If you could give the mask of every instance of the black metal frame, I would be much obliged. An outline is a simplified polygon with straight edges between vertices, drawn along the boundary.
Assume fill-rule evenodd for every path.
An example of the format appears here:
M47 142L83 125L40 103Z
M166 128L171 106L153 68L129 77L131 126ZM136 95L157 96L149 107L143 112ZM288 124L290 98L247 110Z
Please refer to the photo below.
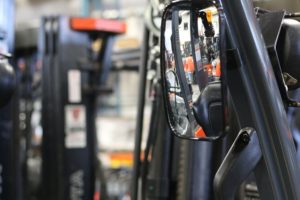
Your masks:
M300 180L299 173L299 167L297 163L295 147L289 129L286 114L276 80L268 54L261 34L251 2L239 0L234 2L227 0L223 0L222 3L227 22L229 35L231 42L238 52L239 60L242 64L239 69L243 83L242 85L246 92L247 96L250 101L250 105L243 105L250 107L255 130L258 136L263 157L265 161L274 196L279 199L300 199L300 192L297 188Z
M243 128L239 133L223 161L216 174L214 180L214 190L216 198L220 200L234 199L239 188L242 183L246 180L249 175L255 168L258 164L261 159L261 153L257 136L255 131L251 128Z
M131 197L133 200L137 200L139 195L139 181L141 165L140 154L141 156L141 145L143 129L144 116L145 96L146 92L147 72L147 65L149 54L148 56L149 48L149 31L145 26L144 30L144 34L143 38L144 42L142 51L141 52L141 64L139 70L140 77L139 82L140 82L139 87L139 94L138 105L137 118L135 135L134 152L134 158L132 178L131 189Z
M78 198L87 199L93 199L95 188L95 183L97 167L97 146L95 121L96 111L96 100L99 94L109 93L113 90L105 87L105 83L111 66L111 55L113 38L115 33L96 31L78 31L70 29L70 17L56 16L54 17L46 17L43 19L40 44L40 49L43 59L43 68L42 85L43 89L42 100L42 122L43 130L42 159L42 199L57 199L57 200ZM66 146L65 139L67 134L66 129L66 108L69 106L82 106L85 110L85 128L84 132L86 139L86 146L70 148ZM81 84L79 89L81 92L81 99L78 101L70 101L68 94L68 74L69 70L76 70L80 71L81 77ZM101 38L103 42L101 50L95 55L90 54L91 50L90 48L92 41L97 38Z
M247 0L237 0L233 2L230 0L224 0L219 2L224 11L227 27L229 42L233 49L233 56L237 64L235 70L227 74L241 80L239 88L231 84L227 85L236 108L247 107L247 109L236 109L235 111L239 117L239 125L243 127L248 123L257 134L260 147L263 158L264 167L260 168L265 174L270 185L265 187L273 191L269 195L277 199L300 199L300 192L298 188L300 181L300 171L297 160L295 147L288 124L286 114L278 86L270 60L270 58L265 46L261 31L258 24L251 1ZM233 90L242 91L247 101L243 102L237 101L240 93ZM260 185L259 190L265 198L267 195L264 186ZM162 43L164 43L164 23L162 23ZM161 62L164 63L164 53L162 52ZM166 94L166 86L163 81L163 90ZM175 5L180 4L180 2L176 2L170 5ZM257 177L259 183L263 177ZM254 169L258 173L259 166ZM166 16L164 16L162 21L166 21ZM163 69L162 68L162 75L164 78ZM262 165L260 162L256 165ZM167 102L165 105L168 108Z

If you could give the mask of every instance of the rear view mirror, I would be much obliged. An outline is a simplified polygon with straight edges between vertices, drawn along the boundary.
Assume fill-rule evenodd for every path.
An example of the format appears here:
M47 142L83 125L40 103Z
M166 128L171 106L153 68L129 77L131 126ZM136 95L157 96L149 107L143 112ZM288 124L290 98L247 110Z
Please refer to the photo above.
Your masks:
M221 31L220 26L221 22L218 8L213 4L208 4L197 7L187 0L170 4L165 10L163 16L161 30L161 68L164 97L169 124L173 132L179 137L194 140L215 140L221 137L224 132L224 96L225 92L222 77L223 64L220 58L222 52L220 33Z

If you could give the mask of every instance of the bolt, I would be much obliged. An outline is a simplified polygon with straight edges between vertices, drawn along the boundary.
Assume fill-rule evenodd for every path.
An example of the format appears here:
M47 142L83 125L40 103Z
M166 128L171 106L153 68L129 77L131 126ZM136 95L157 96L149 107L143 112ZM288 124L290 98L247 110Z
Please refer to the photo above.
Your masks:
M244 144L248 144L250 141L250 137L247 131L244 131L241 136L241 140Z

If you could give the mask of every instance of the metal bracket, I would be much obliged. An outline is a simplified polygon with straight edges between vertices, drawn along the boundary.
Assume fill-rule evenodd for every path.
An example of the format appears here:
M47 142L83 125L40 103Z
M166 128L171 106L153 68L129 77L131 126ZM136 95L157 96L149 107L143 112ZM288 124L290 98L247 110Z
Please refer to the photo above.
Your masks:
M215 195L216 199L221 200L233 200L235 196L236 192L238 188L242 183L256 167L262 156L260 148L259 143L255 130L251 128L243 128L239 133L232 145L221 165L216 174L214 180L214 185Z

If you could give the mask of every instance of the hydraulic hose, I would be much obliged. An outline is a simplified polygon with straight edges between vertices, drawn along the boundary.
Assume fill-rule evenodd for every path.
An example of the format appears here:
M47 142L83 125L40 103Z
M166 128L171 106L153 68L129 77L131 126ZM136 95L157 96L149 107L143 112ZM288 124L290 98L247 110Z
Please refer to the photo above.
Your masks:
M155 94L154 99L152 103L152 109L151 116L149 133L146 146L144 155L144 159L142 167L142 176L141 174L142 180L142 200L145 200L146 198L146 190L148 169L149 165L149 161L148 161L151 148L153 147L155 142L158 130L158 125L159 121L157 120L159 119L158 117L161 104L161 96L159 90L160 90L160 86L157 82L153 87L155 88Z

